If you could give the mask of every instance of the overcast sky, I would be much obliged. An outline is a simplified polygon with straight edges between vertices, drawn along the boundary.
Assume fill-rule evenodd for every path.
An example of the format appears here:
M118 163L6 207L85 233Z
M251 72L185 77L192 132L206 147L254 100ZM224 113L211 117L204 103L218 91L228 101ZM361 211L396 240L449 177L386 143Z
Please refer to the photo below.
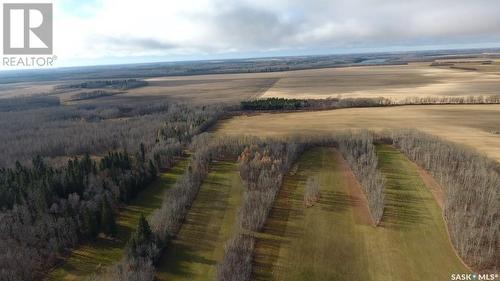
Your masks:
M261 56L341 53L371 51L411 50L441 48L500 47L500 0L285 0L246 0L240 1L216 0L54 0L54 51L62 65L217 58Z

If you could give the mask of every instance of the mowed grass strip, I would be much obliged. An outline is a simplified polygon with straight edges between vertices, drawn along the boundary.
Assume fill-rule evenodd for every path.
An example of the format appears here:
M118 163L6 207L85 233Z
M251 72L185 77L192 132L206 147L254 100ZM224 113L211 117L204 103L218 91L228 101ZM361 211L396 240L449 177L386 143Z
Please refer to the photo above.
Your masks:
M219 161L211 164L211 169L198 194L177 237L168 245L158 267L156 280L185 280L194 281L215 279L217 263L221 261L223 257L225 244L237 230L237 214L242 201L244 188L241 181L237 162Z
M46 279L49 280L83 280L88 276L99 271L121 259L124 253L124 248L130 236L136 228L140 215L143 214L147 216L151 214L153 210L160 207L163 197L164 192L175 183L177 177L183 174L189 162L188 158L183 158L171 169L166 172L160 174L158 179L150 186L140 192L136 198L131 203L121 210L117 218L117 237L114 239L107 239L100 237L94 242L84 244L73 251L70 257L59 267L52 271Z
M319 148L308 151L300 158L298 174L287 176L281 191L264 229L257 241L252 280L398 280L449 280L451 273L468 272L455 254L447 236L440 210L429 191L420 178L415 165L407 160L402 154L388 146L378 146L381 169L388 179L387 196L387 207L380 227L373 226L369 219L365 199L360 192L360 188L345 162L335 150L326 148ZM318 176L320 180L321 198L313 207L305 208L303 204L303 192L308 176Z

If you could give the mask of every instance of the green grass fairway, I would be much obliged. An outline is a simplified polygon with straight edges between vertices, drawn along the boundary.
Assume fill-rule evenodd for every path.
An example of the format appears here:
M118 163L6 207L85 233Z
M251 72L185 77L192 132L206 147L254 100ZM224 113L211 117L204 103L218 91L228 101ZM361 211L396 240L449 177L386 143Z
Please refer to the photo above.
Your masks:
M243 193L243 186L239 176L237 163L221 161L211 164L211 171L201 187L200 191L177 237L168 245L165 253L160 262L157 273L157 280L187 280L191 281L206 280L214 280L216 272L216 265L222 259L225 242L231 238L236 230L237 212L241 204Z
M382 281L443 280L450 280L450 273L464 273L468 272L456 255L448 239L439 207L419 176L415 165L407 160L402 154L388 146L379 146L378 151L381 169L388 179L386 194L386 210L380 227L374 227L371 223L363 196L346 164L335 150L326 148L318 148L306 152L299 160L299 169L296 175L286 177L281 191L264 229L258 236L252 280L378 280ZM306 180L310 175L318 175L320 179L322 198L314 206L306 209L303 205L303 193Z
M99 270L120 260L124 251L124 247L130 236L135 230L141 213L146 216L152 213L153 210L161 206L164 191L171 186L184 171L188 163L188 159L182 159L173 169L161 174L159 179L150 186L138 194L138 196L127 206L122 210L117 218L118 234L115 240L99 238L94 242L83 245L74 250L70 256L63 265L52 271L46 279L49 280L82 280L87 276Z

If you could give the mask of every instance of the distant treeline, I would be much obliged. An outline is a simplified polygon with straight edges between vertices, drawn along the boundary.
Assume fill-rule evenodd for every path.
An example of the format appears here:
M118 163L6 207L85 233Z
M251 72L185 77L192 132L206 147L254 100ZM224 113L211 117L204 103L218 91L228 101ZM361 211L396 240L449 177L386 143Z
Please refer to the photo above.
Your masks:
M474 96L452 97L408 97L398 100L394 100L380 97L374 98L338 98L316 99L301 99L271 98L259 99L248 101L241 101L240 106L241 110L267 111L278 110L290 111L293 110L312 110L335 109L357 107L372 107L385 106L408 105L421 105L444 104L500 104L500 95L492 96Z
M60 106L60 101L58 97L52 96L46 96L40 95L38 96L17 97L11 98L4 98L0 99L0 112L19 111L56 106Z
M74 88L79 89L89 89L108 88L124 90L142 87L146 86L148 84L146 81L137 79L125 79L121 80L91 80L83 82L70 84L60 85L55 88L58 89L70 89Z
M118 94L117 92L110 92L102 90L94 90L96 91L86 92L82 92L75 94L74 93L71 97L71 101L78 101L85 100L94 99L102 97L107 97L112 96Z

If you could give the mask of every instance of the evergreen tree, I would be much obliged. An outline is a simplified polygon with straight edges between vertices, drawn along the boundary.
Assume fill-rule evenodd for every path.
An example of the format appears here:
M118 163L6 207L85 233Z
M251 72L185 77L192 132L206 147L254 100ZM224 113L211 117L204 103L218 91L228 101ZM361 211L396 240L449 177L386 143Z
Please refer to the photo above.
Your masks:
M157 176L157 170L152 160L149 160L149 171L151 178L151 180L155 180Z
M98 225L97 221L94 215L91 211L87 209L84 213L83 215L83 219L85 228L84 227L85 236L92 240L96 238L99 232Z
M142 244L148 242L152 237L152 232L148 222L147 221L143 214L141 214L138 224L138 227L136 233L137 242L138 244Z
M143 164L145 161L145 147L144 143L141 142L140 147L140 159Z
M101 218L101 229L103 233L109 236L115 236L117 231L116 221L114 213L112 208L108 200L104 198L104 201L102 205Z

